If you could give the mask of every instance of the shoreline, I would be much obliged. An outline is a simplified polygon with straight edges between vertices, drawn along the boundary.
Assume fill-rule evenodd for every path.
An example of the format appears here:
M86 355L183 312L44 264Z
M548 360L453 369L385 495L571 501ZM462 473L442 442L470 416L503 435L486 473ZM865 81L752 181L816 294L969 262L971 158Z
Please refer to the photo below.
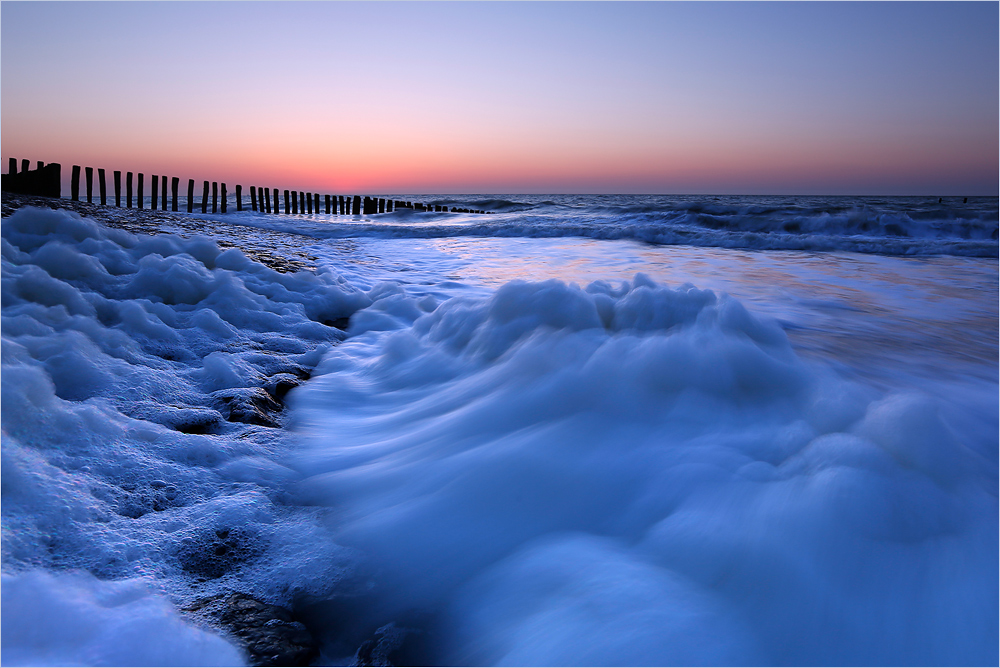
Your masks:
M262 228L253 227L254 234L264 237L261 242L246 238L233 242L231 232L233 226L245 227L236 222L226 223L185 213L146 209L129 209L58 198L41 197L3 192L0 217L5 219L24 206L70 211L95 221L109 228L121 229L136 235L174 234L186 238L197 234L212 238L222 249L237 248L249 258L281 273L316 270L315 257L302 252L294 247L292 235ZM281 247L283 254L276 254L268 248Z

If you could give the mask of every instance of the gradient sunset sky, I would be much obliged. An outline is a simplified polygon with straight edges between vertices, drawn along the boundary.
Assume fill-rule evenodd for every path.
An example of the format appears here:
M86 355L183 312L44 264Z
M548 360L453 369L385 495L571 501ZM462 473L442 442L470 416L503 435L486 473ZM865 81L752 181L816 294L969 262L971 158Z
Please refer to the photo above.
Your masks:
M0 92L3 170L9 157L62 163L66 184L72 164L189 178L343 193L597 193L997 195L998 189L998 2L779 3L291 2L5 2L0 3Z

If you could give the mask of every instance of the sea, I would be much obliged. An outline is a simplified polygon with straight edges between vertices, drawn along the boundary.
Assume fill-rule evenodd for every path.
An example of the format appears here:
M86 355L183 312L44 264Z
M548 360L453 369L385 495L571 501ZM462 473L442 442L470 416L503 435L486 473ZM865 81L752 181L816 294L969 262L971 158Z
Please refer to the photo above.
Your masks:
M2 221L2 660L5 665L243 665L252 659L231 630L191 613L204 601L233 591L288 610L319 644L312 665L996 665L998 661L998 198L564 195L399 195L388 198L487 211L479 214L403 210L363 216L242 212L177 214L152 236L66 210L22 206Z

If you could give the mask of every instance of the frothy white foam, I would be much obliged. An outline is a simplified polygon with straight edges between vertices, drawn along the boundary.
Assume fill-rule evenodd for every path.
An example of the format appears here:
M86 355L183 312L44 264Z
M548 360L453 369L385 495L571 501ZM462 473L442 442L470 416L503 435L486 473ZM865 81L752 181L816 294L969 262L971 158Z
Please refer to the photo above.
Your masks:
M337 541L362 549L379 579L371 610L385 618L430 613L437 644L431 661L480 664L654 664L976 663L996 660L996 500L990 463L957 437L938 413L944 409L926 395L880 395L797 358L777 324L752 316L736 300L686 286L671 290L641 276L617 288L600 282L583 289L556 281L507 284L486 300L452 298L426 314L397 293L352 319L352 339L330 351L312 382L295 396L297 423L312 444L297 460L305 500L334 507Z
M20 666L60 665L163 666L240 666L245 664L239 651L217 635L195 627L183 620L167 599L152 592L147 583L137 579L103 583L87 573L52 574L42 571L29 571L19 575L2 575L3 601L2 657L5 665Z

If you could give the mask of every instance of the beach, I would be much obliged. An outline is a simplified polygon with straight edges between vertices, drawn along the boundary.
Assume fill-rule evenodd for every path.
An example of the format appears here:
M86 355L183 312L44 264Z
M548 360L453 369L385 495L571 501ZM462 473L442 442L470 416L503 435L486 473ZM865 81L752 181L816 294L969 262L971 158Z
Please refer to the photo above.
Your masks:
M167 213L5 195L3 205L3 656L6 663L229 665L793 665L962 665L995 663L997 642L997 198L901 198L506 195L422 196L427 202L496 212L482 215L402 211L367 216Z

